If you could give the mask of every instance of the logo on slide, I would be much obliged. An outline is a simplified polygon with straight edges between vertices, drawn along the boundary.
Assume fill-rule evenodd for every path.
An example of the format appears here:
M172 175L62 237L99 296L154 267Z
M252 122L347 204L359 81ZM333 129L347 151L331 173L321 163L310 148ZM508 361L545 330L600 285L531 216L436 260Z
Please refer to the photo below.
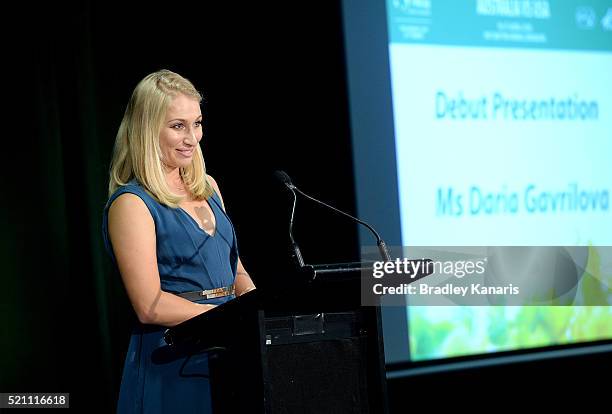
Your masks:
M431 0L393 0L392 3L394 8L397 10L410 15L421 16L431 16Z
M591 7L585 6L576 8L575 17L576 25L581 29L592 29L595 27L596 17L595 10Z
M612 31L612 9L608 9L606 15L602 18L601 22L602 26L605 31Z
M476 14L483 16L494 16L510 18L551 19L551 8L548 0L523 0L519 1L509 0L476 0Z

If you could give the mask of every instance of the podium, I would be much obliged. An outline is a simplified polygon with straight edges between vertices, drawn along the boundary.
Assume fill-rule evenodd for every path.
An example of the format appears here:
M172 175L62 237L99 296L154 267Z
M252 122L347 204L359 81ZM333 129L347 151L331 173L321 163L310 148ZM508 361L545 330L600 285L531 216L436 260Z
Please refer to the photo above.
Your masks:
M388 413L387 403L380 307L360 305L360 270L353 268L315 268L311 266L290 283L254 290L170 329L164 334L168 346L158 350L157 358L162 358L165 351L170 355L186 355L202 352L209 352L209 372L214 413L343 413Z

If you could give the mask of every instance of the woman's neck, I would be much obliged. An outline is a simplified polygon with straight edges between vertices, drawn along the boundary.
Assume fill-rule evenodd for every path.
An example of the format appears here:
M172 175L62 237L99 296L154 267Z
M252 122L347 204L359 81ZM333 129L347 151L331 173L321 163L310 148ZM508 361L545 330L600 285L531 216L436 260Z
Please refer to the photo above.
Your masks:
M168 185L171 191L180 195L182 195L187 192L182 179L179 168L172 168L174 169L165 168L165 178Z

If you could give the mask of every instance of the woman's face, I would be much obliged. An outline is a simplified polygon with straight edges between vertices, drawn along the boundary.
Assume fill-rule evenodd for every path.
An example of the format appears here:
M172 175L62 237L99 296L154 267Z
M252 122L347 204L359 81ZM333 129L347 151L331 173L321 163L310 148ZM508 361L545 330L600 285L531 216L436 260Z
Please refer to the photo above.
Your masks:
M160 132L160 146L162 154L162 161L165 166L172 169L175 168L188 167L191 163L197 146L203 135L201 121L202 123L202 117L199 103L197 99L183 94L178 94L171 102L168 108L165 119Z

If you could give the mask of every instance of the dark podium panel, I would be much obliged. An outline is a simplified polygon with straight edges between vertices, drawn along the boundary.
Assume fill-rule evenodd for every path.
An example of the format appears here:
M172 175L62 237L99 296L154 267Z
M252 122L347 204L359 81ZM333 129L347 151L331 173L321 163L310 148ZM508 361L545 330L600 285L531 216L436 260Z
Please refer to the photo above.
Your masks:
M170 355L187 354L208 351L212 398L215 413L386 413L387 409L383 346L381 334L380 308L376 307L361 307L358 274L345 273L339 274L327 274L314 280L298 282L281 288L255 290L168 330L165 337L169 345L165 351ZM163 348L157 356L163 358Z

